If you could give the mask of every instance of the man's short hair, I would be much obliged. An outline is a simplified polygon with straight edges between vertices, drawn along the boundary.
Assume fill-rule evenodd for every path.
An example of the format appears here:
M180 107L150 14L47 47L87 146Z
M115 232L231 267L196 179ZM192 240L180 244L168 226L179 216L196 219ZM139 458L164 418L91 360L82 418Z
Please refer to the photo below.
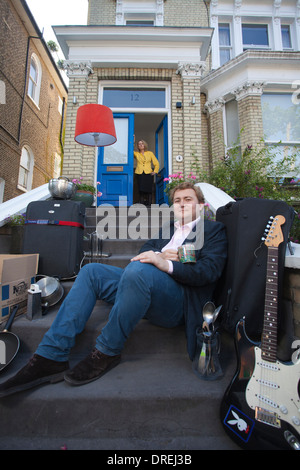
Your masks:
M170 198L173 203L174 201L174 196L177 191L182 190L189 189L193 189L195 192L199 202L201 204L205 202L205 199L202 191L199 186L197 186L192 182L184 182L180 183L175 187L171 189L170 194Z

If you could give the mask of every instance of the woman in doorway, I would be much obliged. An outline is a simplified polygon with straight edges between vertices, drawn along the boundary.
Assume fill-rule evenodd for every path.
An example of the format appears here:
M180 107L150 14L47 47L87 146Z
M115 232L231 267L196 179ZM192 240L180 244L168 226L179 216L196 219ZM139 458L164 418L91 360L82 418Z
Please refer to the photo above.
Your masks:
M140 202L150 207L152 200L152 193L153 175L157 174L159 170L159 163L157 159L154 154L150 151L148 151L148 146L147 142L143 140L139 140L137 143L137 148L134 152L134 157L136 158L137 164L135 171L138 181L138 186L140 198ZM152 163L154 167L152 170Z

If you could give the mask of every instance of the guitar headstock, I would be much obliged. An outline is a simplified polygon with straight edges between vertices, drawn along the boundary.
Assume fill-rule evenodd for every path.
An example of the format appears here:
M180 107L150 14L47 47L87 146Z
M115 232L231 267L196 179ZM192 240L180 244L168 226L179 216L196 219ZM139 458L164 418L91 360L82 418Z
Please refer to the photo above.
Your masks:
M265 236L266 238L263 237L262 239L268 247L278 247L283 241L283 236L282 232L281 227L285 222L285 217L281 215L278 215L274 217L270 217L270 220L267 225L265 231L266 232Z

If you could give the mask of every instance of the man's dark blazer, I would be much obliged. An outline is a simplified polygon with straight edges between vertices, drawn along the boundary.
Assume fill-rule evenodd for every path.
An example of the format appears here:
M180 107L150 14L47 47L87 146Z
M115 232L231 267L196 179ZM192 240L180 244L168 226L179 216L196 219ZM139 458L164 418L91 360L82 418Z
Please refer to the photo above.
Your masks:
M208 220L204 220L204 245L200 250L196 250L196 263L189 263L173 262L173 273L169 274L178 282L185 286L185 319L188 355L192 361L196 352L197 339L196 334L197 328L202 326L203 321L202 310L205 303L213 298L213 293L217 282L221 275L225 265L227 256L227 239L224 225L222 223ZM151 250L156 251L161 251L164 246L168 244L174 233L174 223L170 222L170 237L164 239L162 235L162 229L159 233L158 238L150 240L143 245L140 252ZM184 243L193 243L193 239L189 236ZM197 233L198 223L192 232Z

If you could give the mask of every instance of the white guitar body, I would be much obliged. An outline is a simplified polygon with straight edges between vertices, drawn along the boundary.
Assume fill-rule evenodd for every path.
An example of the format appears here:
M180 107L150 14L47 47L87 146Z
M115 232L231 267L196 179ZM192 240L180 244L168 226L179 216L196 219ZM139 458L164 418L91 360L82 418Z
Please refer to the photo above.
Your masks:
M246 400L249 407L255 411L255 416L257 420L269 425L280 428L282 419L288 423L300 434L300 400L298 392L298 384L300 377L300 358L295 364L291 363L286 364L278 361L274 362L265 361L262 356L260 347L255 347L255 367L251 378L246 389Z

